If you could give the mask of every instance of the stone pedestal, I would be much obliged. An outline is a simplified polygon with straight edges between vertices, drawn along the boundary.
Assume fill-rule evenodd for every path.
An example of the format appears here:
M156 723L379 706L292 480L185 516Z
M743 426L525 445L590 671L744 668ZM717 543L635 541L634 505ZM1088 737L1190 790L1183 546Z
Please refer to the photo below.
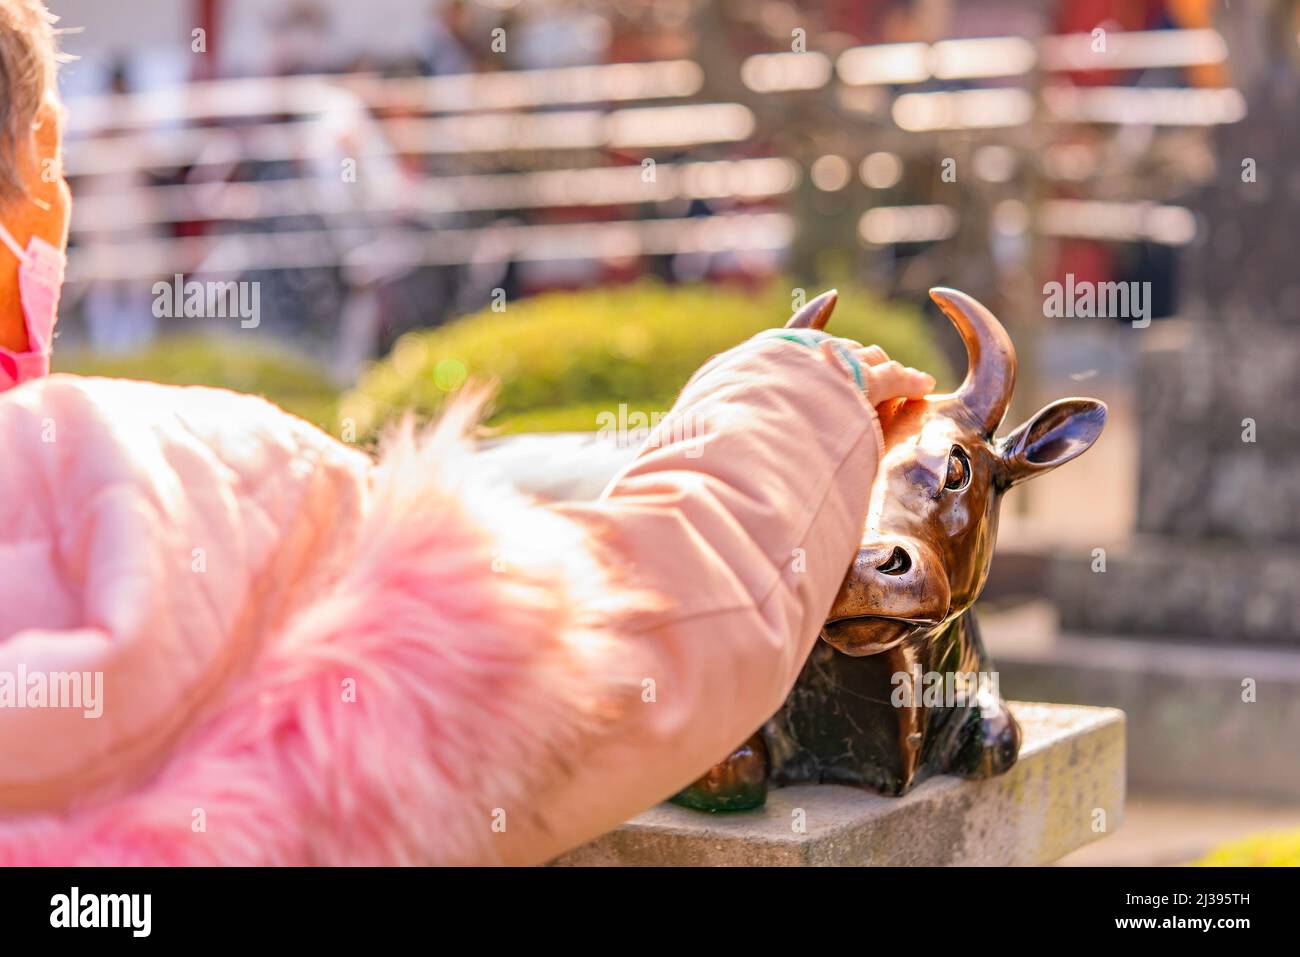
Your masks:
M1049 572L1049 590L1060 609L1062 627L1076 633L1131 636L1217 646L1274 647L1300 653L1300 549L1283 545L1252 545L1227 539L1186 539L1144 535L1123 549L1107 551L1105 573L1094 572L1088 554L1054 559Z
M1300 295L1300 270L1296 266L1296 221L1300 214L1300 126L1278 121L1300 108L1300 77L1286 60L1295 38L1269 35L1268 21L1250 7L1234 7L1234 14L1268 54L1232 62L1250 65L1246 119L1215 134L1216 180L1189 202L1197 213L1198 236L1182 262L1181 320L1155 323L1134 338L1141 342L1137 383L1141 432L1138 536L1123 549L1109 549L1101 572L1095 554L1056 559L1049 572L1050 591L1060 611L1060 633L1049 622L1025 648L1005 640L996 622L984 632L1007 694L1120 706L1130 717L1130 769L1138 788L1300 800L1300 768L1294 758L1300 735Z
M1199 319L1156 325L1146 339L1138 367L1138 401L1144 435L1140 452L1139 530L1147 534L1199 540L1224 538L1253 545L1300 545L1300 470L1300 317L1263 313L1251 319L1204 316ZM1206 299L1203 309L1214 309Z
M1128 784L1135 792L1201 795L1293 803L1300 797L1300 762L1295 757L1300 739L1300 655L1284 647L1243 648L1240 644L1217 645L1191 642L1167 633L1158 638L1058 632L1050 605L1042 603L980 618L984 640L999 669L1003 694L1123 708L1128 740Z
M766 866L771 865L1036 865L1048 863L1115 830L1120 825L1125 789L1125 727L1123 714L1113 709L1011 702L1026 735L1019 761L1006 775L978 782L945 777L928 780L903 798L888 798L845 786L803 785L771 790L766 807L756 811L714 815L664 804L554 862L561 866L608 865Z
M1259 50L1241 75L1246 80L1246 118L1215 133L1215 179L1188 202L1197 214L1198 236L1181 261L1180 320L1155 323L1135 338L1142 347L1137 368L1138 408L1141 429L1138 540L1125 552L1107 556L1106 573L1094 573L1090 559L1063 563L1053 573L1065 631L1140 635L1217 643L1274 645L1300 651L1300 312L1300 271L1296 267L1296 221L1300 214L1300 126L1278 121L1300 109L1300 78L1290 61L1295 38L1277 36L1269 19L1246 8L1230 17Z
M1173 321L1153 328L1144 343L1138 369L1141 434L1138 536L1126 549L1107 553L1105 572L1096 571L1091 554L1058 560L1051 571L1052 593L1060 605L1062 628L1075 632L1119 633L1240 644L1276 644L1300 651L1300 372L1300 322L1263 314L1254 319Z

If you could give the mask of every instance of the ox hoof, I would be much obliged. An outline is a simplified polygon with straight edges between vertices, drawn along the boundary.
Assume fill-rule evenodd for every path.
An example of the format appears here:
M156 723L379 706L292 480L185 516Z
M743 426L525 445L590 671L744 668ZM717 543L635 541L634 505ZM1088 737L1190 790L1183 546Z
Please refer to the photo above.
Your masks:
M766 746L760 734L756 733L727 758L691 785L671 798L672 803L710 812L747 810L762 807L766 798L769 765Z
M1022 739L1022 734L1019 724L1003 702L999 702L999 707L991 711L984 711L974 723L971 743L964 752L960 773L970 778L985 778L1000 775L1009 770L1017 761Z

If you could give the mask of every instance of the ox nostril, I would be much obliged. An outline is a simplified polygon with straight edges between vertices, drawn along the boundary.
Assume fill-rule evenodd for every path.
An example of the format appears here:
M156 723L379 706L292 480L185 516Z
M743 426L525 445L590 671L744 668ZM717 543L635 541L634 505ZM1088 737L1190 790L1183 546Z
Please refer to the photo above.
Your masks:
M910 570L912 562L908 552L899 546L895 546L888 559L877 567L877 571L884 575L899 576L906 574Z

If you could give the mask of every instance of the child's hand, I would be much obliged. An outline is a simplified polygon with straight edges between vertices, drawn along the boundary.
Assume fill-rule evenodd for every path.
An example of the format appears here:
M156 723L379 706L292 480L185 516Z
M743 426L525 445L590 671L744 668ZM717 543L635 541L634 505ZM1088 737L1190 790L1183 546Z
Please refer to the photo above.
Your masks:
M862 346L851 340L843 339L831 339L822 345L824 349L830 343L836 343L836 354L843 360L845 352L856 362L860 375L855 376L867 398L869 404L876 407L896 399L918 399L933 391L937 381L929 374L890 359L879 345Z
M835 366L856 382L870 405L878 407L895 399L920 399L935 389L935 377L890 358L880 346L869 346L814 329L772 329L758 336L769 335L823 350Z
M853 340L833 336L823 331L805 328L786 328L765 331L755 338L769 337L785 339L822 351L832 360L832 364L854 380L866 397L869 404L875 407L901 399L922 398L936 387L936 380L929 374L890 359L879 345L864 346Z
M830 335L823 330L837 302L838 292L832 289L818 296L800 308L780 330L772 330L768 334L820 349L833 360L833 365L851 375L866 397L869 404L880 412L888 411L881 406L892 406L896 400L919 399L935 389L936 381L928 374L890 359L879 345L863 346L855 341Z

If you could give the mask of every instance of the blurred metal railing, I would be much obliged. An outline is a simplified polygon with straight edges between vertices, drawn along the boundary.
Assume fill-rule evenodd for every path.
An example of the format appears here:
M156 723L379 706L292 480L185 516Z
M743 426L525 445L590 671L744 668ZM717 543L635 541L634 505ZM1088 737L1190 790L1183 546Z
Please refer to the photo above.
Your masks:
M343 89L372 109L414 108L426 113L455 113L485 110L511 110L689 97L699 92L704 78L701 67L688 59L448 76L386 78L375 74L317 75L244 78L208 81L157 92L95 95L78 99L76 113L69 118L69 134L76 135L108 126L119 128L190 122L194 120L323 113L340 105L336 93Z
M422 266L477 266L487 261L600 260L686 253L781 252L795 235L796 221L770 203L797 190L802 178L798 164L785 157L734 155L763 134L752 111L741 103L680 102L700 95L705 71L689 60L426 78L384 78L370 74L221 80L168 91L82 98L71 105L65 167L78 184L68 282L77 285L189 275L231 276L250 270L338 268L352 296L373 296L377 283ZM876 90L858 113L863 124L897 139L1028 128L1033 124L1197 127L1236 122L1245 111L1235 89L1030 85L1031 75L1218 64L1227 56L1222 37L1212 29L1110 34L1100 51L1093 36L1001 37L851 48L833 61L821 53L764 53L743 61L740 81L760 96L802 94L838 83L845 94ZM1046 235L1189 242L1186 211L1124 196L1051 201L1024 218ZM960 226L960 212L939 202L867 209L858 228L866 244L925 243L950 237ZM599 210L607 218L581 222L503 223L498 214ZM704 218L663 215L665 205L697 200L720 201L725 207ZM358 335L343 335L352 349L333 363L343 377L366 357L357 351ZM865 161L860 176L870 188L887 188L889 178L870 172ZM506 168L488 172L466 171L471 162ZM975 88L916 88L974 82Z

